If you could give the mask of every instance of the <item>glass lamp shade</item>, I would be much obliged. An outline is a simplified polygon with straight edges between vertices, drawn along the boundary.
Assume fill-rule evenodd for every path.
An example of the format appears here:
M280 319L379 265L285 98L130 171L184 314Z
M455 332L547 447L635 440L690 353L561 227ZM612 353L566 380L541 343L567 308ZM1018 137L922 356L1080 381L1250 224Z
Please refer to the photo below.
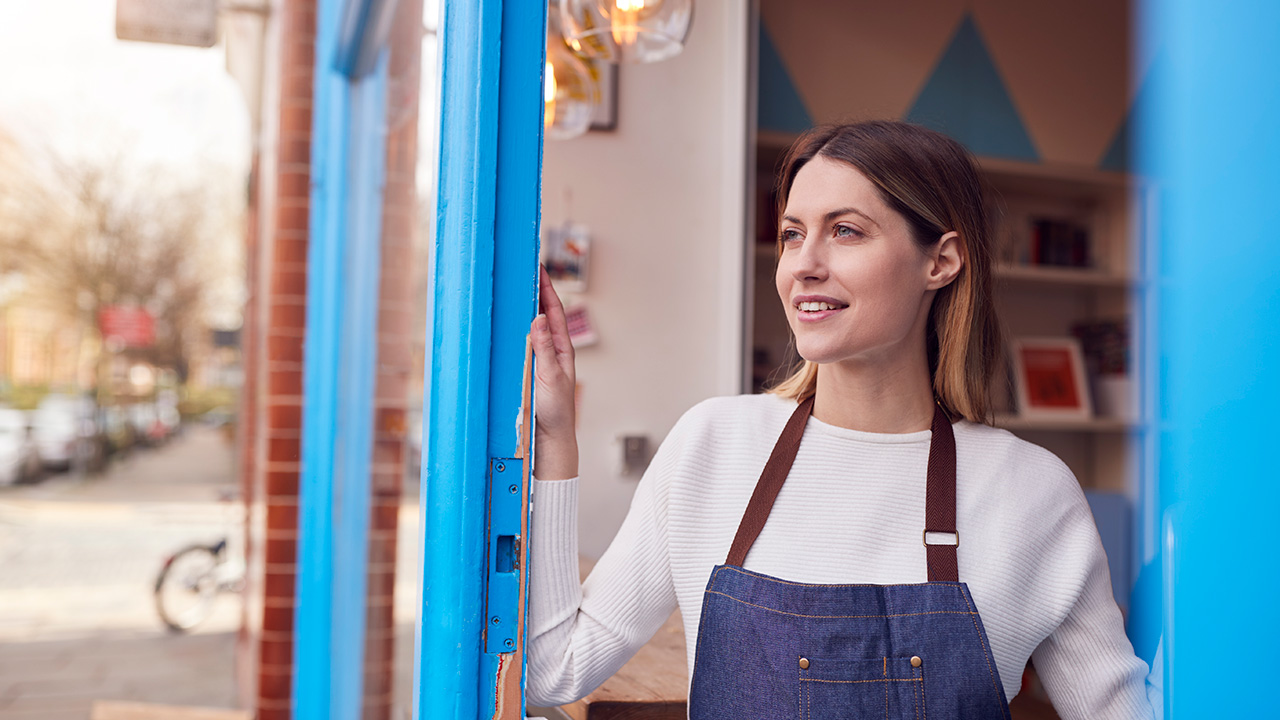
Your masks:
M656 62L670 58L681 52L692 22L693 0L559 0L565 41L576 52L585 57L613 62L640 63Z
M599 101L599 90L586 63L567 48L558 31L553 28L548 34L547 55L544 78L544 121L545 133L548 138L559 140L574 138L586 132Z

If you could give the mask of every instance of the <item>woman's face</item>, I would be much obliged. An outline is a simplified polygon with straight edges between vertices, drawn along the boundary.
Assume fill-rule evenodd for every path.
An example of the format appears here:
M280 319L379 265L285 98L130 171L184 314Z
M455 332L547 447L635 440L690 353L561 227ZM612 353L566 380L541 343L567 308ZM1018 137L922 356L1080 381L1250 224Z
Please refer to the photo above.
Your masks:
M930 253L922 252L912 238L907 220L882 201L875 187L862 173L846 163L817 156L797 171L780 224L781 253L775 281L801 357L819 363L879 364L896 362L923 351L924 329L936 283L930 282L937 265Z

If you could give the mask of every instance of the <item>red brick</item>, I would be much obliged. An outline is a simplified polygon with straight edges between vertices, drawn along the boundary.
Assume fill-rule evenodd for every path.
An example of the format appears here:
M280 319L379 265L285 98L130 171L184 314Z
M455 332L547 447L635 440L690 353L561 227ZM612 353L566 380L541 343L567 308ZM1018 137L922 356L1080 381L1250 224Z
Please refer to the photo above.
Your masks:
M260 643L260 660L262 667L287 666L292 663L293 644L291 638L281 640L269 639L264 636Z
M269 568L264 577L264 596L278 598L285 597L293 598L295 594L295 581L296 577L294 572L272 572Z
M281 606L265 607L262 616L263 620L262 625L264 631L292 634L295 609L291 601L288 607Z
M381 503L376 503L371 510L371 531L380 530L394 530L398 527L399 509L398 505L392 505Z
M292 720L291 702L287 700L281 704L277 706L270 705L269 702L277 699L261 695L256 710L256 720Z
M300 403L292 402L274 401L267 404L267 412L268 426L272 429L273 435L279 437L281 432L285 429L290 429L294 432L300 432L302 420L302 411Z
M267 391L269 395L301 396L303 387L301 370L292 370L290 371L273 371L268 373L267 384ZM268 457L273 460L283 460L292 458Z
M305 271L276 271L272 276L270 292L274 298L287 297L301 298L305 300L307 289L307 275ZM300 232L305 233L307 228L302 228Z
M291 698L292 672L282 672L280 668L261 668L258 677L258 693L260 698L276 700Z
M287 362L302 362L304 357L304 346L301 338L291 337L274 336L267 338L267 362L274 362L280 361Z
M274 538L267 540L265 544L267 556L273 564L291 563L296 565L297 547L297 542L296 538Z
M276 499L284 497L296 498L299 484L299 473L295 472L269 472L266 476L266 494L269 498Z
M300 457L300 449L301 441L297 438L273 438L268 440L268 451L267 455L268 459L273 461L284 460L298 460Z
M306 304L291 301L285 302L276 301L271 304L270 313L270 322L274 325L279 325L295 327L305 327L306 319Z

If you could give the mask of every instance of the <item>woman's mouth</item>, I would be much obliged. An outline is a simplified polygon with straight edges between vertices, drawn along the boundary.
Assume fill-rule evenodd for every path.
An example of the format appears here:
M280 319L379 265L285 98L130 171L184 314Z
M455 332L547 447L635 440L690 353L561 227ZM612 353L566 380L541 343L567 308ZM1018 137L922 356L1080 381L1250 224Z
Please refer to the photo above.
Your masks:
M816 322L831 317L848 306L826 301L801 301L796 304L798 319L803 322Z

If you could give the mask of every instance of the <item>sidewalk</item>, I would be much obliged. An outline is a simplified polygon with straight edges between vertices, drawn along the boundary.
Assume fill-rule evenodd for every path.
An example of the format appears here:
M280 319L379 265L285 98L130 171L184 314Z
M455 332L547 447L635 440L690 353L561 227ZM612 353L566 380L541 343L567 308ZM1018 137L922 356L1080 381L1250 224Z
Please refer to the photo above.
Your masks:
M215 616L190 637L166 633L153 609L152 584L165 556L183 545L229 535L236 544L241 535L240 504L218 502L219 494L235 489L231 449L214 430L194 426L165 446L136 452L98 477L78 478L65 473L52 475L37 485L0 488L0 696L0 719L88 719L93 700L106 699L227 707L235 706L234 650L240 612L237 598L223 598Z

